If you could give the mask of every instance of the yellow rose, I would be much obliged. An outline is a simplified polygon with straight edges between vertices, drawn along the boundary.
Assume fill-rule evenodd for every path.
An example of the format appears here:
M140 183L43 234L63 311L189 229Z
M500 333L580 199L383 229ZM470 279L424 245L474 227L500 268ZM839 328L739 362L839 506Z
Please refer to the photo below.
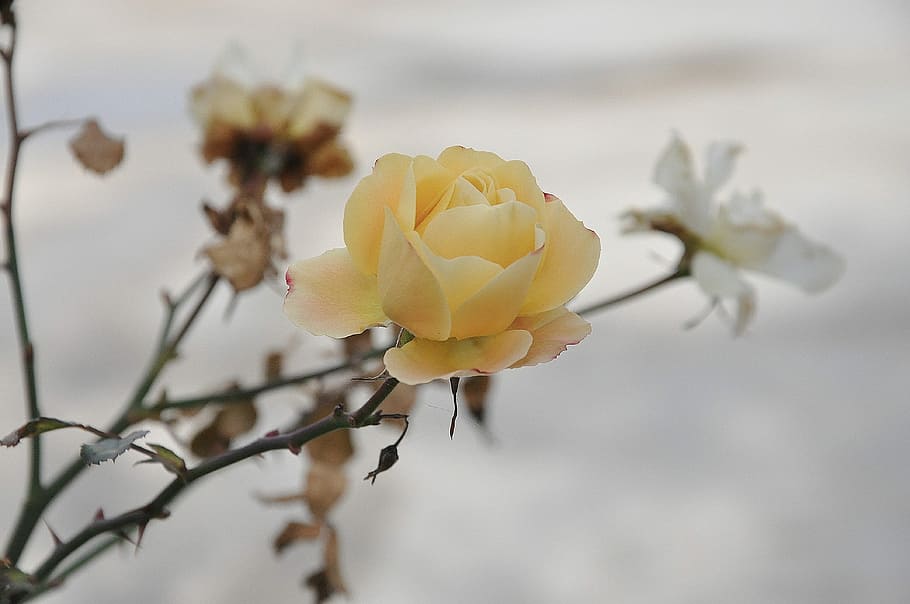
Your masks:
M435 160L426 156L385 155L376 162L372 173L358 184L347 203L344 218L345 247L293 264L287 272L288 291L284 308L290 319L313 334L343 337L394 321L414 337L383 357L388 373L407 384L420 384L439 378L493 373L503 369L547 362L591 333L589 324L564 306L588 282L596 269L600 251L599 237L575 218L557 197L543 193L525 162L503 160L495 154L450 146Z

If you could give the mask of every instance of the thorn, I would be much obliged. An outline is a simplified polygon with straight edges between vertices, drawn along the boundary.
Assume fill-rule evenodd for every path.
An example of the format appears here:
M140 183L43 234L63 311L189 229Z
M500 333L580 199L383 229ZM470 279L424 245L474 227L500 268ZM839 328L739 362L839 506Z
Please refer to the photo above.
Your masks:
M93 521L96 522L101 521L105 519L105 516L102 508L100 506L93 517Z
M45 520L45 525L50 533L55 546L55 547L59 547L64 542L60 538Z
M137 525L138 530L137 539L135 543L135 548L134 555L138 555L138 550L139 552L141 542L145 533L146 528L148 524L148 520Z
M270 438L274 437L279 436L280 432L278 429L273 429L268 432L263 436L266 438Z
M288 446L288 450L295 455L299 455L301 451L301 446L291 443Z
M459 377L452 377L450 380L450 385L453 398L453 403L454 407L449 430L450 440L453 439L458 411L457 396L457 392L460 379Z

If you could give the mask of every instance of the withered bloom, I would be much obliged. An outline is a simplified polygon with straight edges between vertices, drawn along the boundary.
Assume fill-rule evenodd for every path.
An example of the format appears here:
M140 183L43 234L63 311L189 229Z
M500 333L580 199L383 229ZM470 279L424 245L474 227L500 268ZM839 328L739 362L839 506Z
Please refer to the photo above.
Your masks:
M220 73L216 73L209 80L196 86L191 93L191 112L203 131L202 156L209 163L225 158L230 164L229 179L235 187L261 186L273 178L286 193L301 188L307 176L339 177L348 174L353 167L350 155L337 139L351 104L351 95L325 82L311 79L295 90L266 85L250 88Z
M203 249L203 253L208 257L217 273L228 280L237 292L255 287L264 277L278 275L273 261L287 258L284 235L284 211L268 206L259 196L241 192L236 196L228 207L220 211L204 203L203 209L212 227L223 239Z

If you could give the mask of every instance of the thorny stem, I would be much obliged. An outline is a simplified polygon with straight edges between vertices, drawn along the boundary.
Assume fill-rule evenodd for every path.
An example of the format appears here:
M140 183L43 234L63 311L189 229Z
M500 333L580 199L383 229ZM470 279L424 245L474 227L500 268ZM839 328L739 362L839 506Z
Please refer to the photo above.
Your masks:
M9 45L0 53L4 66L4 87L9 135L9 147L4 189L0 209L5 227L6 251L5 267L10 279L15 311L15 319L22 359L22 366L25 385L28 418L40 417L35 366L35 348L30 336L18 257L14 221L14 196L17 170L21 146L25 138L19 127L13 73L13 65L16 43L16 26L11 22ZM20 522L27 519L44 495L41 479L41 438L35 437L31 444L30 469L27 494L20 513ZM13 563L20 551L12 551L14 555L6 554Z
M143 528L153 519L165 519L170 513L166 506L196 481L209 474L268 451L284 449L297 450L307 442L334 430L356 428L378 424L383 418L377 411L381 404L398 384L398 380L390 376L359 409L349 414L340 409L334 413L309 425L286 434L262 437L248 444L207 460L173 480L153 499L145 505L112 518L94 521L69 540L58 545L50 556L39 566L32 576L41 583L46 582L60 563L94 537L105 533L114 532L133 526Z
M679 267L672 273L639 287L607 299L573 311L582 316L591 314L603 310L659 288L675 280L689 276L690 272L687 268Z
M105 432L118 434L137 421L135 417L143 415L139 408L165 366L174 359L179 346L210 297L219 279L218 275L210 272L206 277L206 288L175 334L168 338L168 331L181 304L186 301L198 282L194 282L175 302L168 302L163 323L163 336L146 371L119 417L115 419ZM81 459L76 458L66 467L44 488L33 497L26 500L9 541L5 555L13 564L18 560L33 531L46 507L86 468Z
M164 410L196 407L208 403L228 403L244 401L263 393L288 386L305 383L309 381L351 369L355 363L380 356L389 348L383 347L374 349L361 356L354 361L346 361L320 370L298 374L271 380L250 388L225 390L190 398L166 400L152 405L145 405L144 408L148 409L149 414L156 414Z

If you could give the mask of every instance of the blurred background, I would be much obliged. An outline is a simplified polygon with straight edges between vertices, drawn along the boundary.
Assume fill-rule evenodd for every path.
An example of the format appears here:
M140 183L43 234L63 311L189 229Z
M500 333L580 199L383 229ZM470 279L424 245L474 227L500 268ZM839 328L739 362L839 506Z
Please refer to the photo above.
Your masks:
M444 385L425 387L397 466L371 486L359 481L397 433L379 428L358 431L348 491L337 513L343 570L353 602L894 603L910 601L910 488L906 468L910 437L907 372L910 367L910 34L910 7L901 0L658 1L643 3L590 0L431 3L413 1L116 2L31 0L20 4L17 75L23 123L95 115L127 140L126 163L104 180L88 174L68 157L68 132L48 132L28 144L20 167L17 206L23 270L45 414L102 425L118 410L144 366L158 328L161 288L178 289L202 268L197 250L212 239L198 207L204 197L223 205L229 195L222 170L204 167L196 152L199 135L187 113L187 96L231 41L248 48L266 78L289 78L287 70L319 76L351 91L356 104L343 136L358 162L354 175L339 181L314 181L287 202L292 258L308 257L342 244L341 213L347 195L375 158L390 151L432 155L456 143L527 161L544 190L557 194L604 241L600 269L577 303L590 303L663 274L678 251L675 243L657 235L619 237L617 217L627 206L652 207L661 197L650 181L654 161L675 128L699 151L714 138L737 139L746 144L732 187L764 190L769 205L847 257L847 274L834 289L816 298L758 277L758 317L745 337L735 340L716 315L689 332L682 325L705 307L695 285L685 281L593 317L594 334L550 364L496 376L488 418L496 443L491 446L466 418L449 441L450 398ZM51 603L307 602L300 580L319 566L319 548L302 545L275 558L270 542L287 520L307 518L303 507L264 508L253 495L297 490L304 471L301 459L275 453L208 478L173 505L171 519L151 524L137 556L130 547L110 554L44 601ZM280 310L282 291L261 287L241 297L230 321L223 320L230 293L222 287L162 383L175 396L223 387L225 372L249 384L260 379L263 353L299 337L296 371L335 363L335 343L295 332ZM77 532L101 505L109 515L144 503L170 479L160 469L123 460L88 470L45 519L63 539ZM23 423L22 385L9 294L0 299L0 434ZM0 533L7 535L20 504L28 450L0 450ZM291 389L261 398L258 434L283 424L307 403ZM61 432L46 436L46 467L55 468L74 455L83 435ZM30 570L53 546L40 525L22 564ZM161 427L150 426L157 442L168 442Z

